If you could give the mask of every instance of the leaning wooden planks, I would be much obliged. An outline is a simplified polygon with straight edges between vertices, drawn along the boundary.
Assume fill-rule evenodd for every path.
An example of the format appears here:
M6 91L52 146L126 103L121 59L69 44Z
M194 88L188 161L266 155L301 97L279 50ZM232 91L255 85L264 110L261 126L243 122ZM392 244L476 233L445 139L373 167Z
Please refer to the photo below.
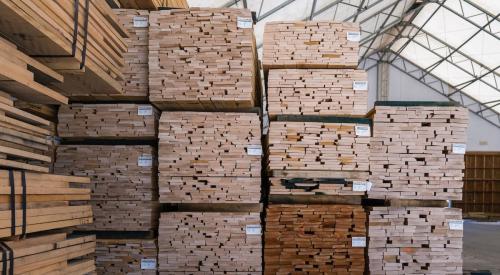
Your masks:
M261 133L259 116L255 113L190 112L163 112L160 120L159 131L159 166L160 178L174 176L203 176L218 177L222 176L243 177L260 177L261 169Z
M462 244L463 232L460 226L462 217L461 209L451 208L407 207L374 207L369 214L369 243L368 248L370 274L378 275L393 274L462 274Z
M149 73L150 101L163 110L208 110L229 111L245 109L249 109L257 105L257 84L258 72L256 66L257 60L255 42L253 36L252 20L251 11L244 9L210 8L193 8L177 10L164 10L150 13L149 50ZM240 26L243 19L244 27Z
M268 108L269 116L273 119L278 115L333 115L364 116L367 111L367 98L368 94L367 85L367 75L365 71L349 69L342 70L338 69L279 69L269 71L268 80Z
M366 119L358 119L325 117L287 116L280 120L270 122L268 140L268 170L335 171L369 171L370 127Z
M81 0L71 1L58 0L52 1L43 1L23 0L19 1L4 0L0 2L0 32L25 50L28 55L35 56L41 62L64 75L64 82L52 84L67 95L71 96L73 92L79 94L85 92L89 94L120 94L122 90L120 83L122 79L123 55L126 50L124 38L126 34L117 22L112 10L104 1L85 1ZM76 4L79 12L75 12Z
M55 164L55 171L62 174L85 176L91 177L92 197L91 203L94 211L94 223L80 228L88 230L144 231L153 230L157 226L158 212L155 175L156 171L156 153L153 147L142 145L135 146L129 145L62 145L57 148L57 160Z
M373 119L373 136L371 140L370 169L372 173L371 180L373 186L368 195L372 198L392 198L430 200L460 200L462 197L464 158L468 117L468 112L466 108L453 106L385 106L379 105L374 108Z
M60 107L58 115L58 133L61 138L109 139L156 139L157 133L158 121L160 114L155 107L148 104L72 104Z
M161 215L158 240L159 252L158 256L160 274L194 274L198 275L211 274L262 274L262 250L260 213L236 213L226 212L222 213L178 212L168 212Z
M264 70L290 68L356 68L358 63L358 56L360 29L357 23L316 21L277 22L267 22L264 30L263 55L262 59Z
M94 235L75 237L68 237L66 233L52 233L52 234L30 237L29 238L2 242L12 249L12 254L8 253L4 254L6 257L0 260L0 271L4 274L79 274L83 275L95 272L95 264L92 255L95 251L96 244ZM14 259L10 259L13 255Z
M366 238L366 220L367 216L362 206L344 205L298 205L270 204L267 209L264 255L265 270L263 274L363 274L365 267L365 247L353 247L353 237Z
M73 226L92 223L92 210L90 206L86 204L90 199L90 190L87 186L90 182L89 178L64 176L7 170L0 170L0 238L5 237L13 236L25 233L30 233ZM74 205L69 203L72 202L86 203L81 205ZM22 174L24 173L25 187L23 188ZM85 185L82 187L75 187L74 184ZM12 215L15 210L14 218L12 220ZM11 196L14 192L15 196Z
M155 239L96 239L96 266L97 274L137 274L152 275L156 274L157 250L157 243Z

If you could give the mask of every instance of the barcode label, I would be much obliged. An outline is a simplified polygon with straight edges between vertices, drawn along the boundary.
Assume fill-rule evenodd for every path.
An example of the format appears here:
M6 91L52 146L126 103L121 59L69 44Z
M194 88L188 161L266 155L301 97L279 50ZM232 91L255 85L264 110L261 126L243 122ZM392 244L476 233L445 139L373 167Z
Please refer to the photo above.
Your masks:
M370 127L369 125L359 125L355 126L355 132L357 136L365 137L369 137L371 136L371 132Z
M246 225L246 234L249 235L260 235L262 234L262 230L261 225Z
M144 154L140 156L139 155L138 162L138 166L143 167L151 167L153 163L153 160L152 155Z
M148 105L141 105L139 106L138 107L138 115L143 116L149 116L153 114L153 110L152 106Z
M370 191L372 184L371 182L355 182L357 181L353 182L353 191L359 192L363 192Z
M146 17L139 16L135 16L133 19L133 26L137 28L143 28L148 27L148 18Z
M366 247L366 237L352 237L352 247Z
M368 81L353 81L353 90L368 90Z
M262 146L260 145L249 145L247 148L247 154L250 155L257 156L261 156L262 154Z
M240 28L252 28L253 26L253 22L252 18L242 17L237 17L237 27Z
M452 230L459 230L463 231L463 220L450 220L449 223L449 229Z
M361 39L361 33L359 32L347 32L347 40L350 41L355 42L359 42Z
M156 268L156 259L141 259L141 269L144 270L155 270Z
M466 152L466 144L452 144L452 152L455 154L465 154Z

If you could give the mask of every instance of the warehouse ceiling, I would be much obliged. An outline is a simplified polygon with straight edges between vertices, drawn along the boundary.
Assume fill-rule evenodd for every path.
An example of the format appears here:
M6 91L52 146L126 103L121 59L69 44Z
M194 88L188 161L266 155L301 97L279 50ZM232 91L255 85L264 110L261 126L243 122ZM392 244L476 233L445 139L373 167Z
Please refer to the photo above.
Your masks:
M385 62L405 73L437 92L465 106L495 126L500 127L500 2L496 0L227 0L188 0L190 7L225 7L248 8L256 13L257 21L255 28L257 44L261 48L265 22L293 20L324 20L358 22L361 27L360 68L371 69L381 62Z

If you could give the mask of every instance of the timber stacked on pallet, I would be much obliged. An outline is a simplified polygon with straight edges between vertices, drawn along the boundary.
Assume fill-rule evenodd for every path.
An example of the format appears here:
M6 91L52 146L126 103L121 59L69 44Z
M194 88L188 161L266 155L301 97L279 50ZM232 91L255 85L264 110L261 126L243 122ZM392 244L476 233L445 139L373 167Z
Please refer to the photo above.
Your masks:
M160 202L164 204L159 227L159 270L161 274L262 274L262 236L260 214L262 150L261 139L261 119L254 108L258 102L256 47L253 36L253 24L250 11L245 9L196 9L151 12L149 57L150 63L150 101L164 110L161 116L159 127L159 184Z
M150 17L149 48L149 71L150 101L156 106L163 110L182 110L239 111L255 107L259 101L259 89L256 48L253 33L253 25L251 13L248 9L200 8L168 10L151 12Z
M462 196L464 160L468 114L467 109L450 103L432 102L376 102L371 114L373 118L373 132L370 159L372 189L368 193L369 198L386 199L388 207L372 207L369 214L369 266L371 274L414 274L418 273L433 274L462 274L462 248L463 226L461 208L442 208L449 199L460 200Z
M293 273L316 274L363 274L365 270L366 225L367 215L361 203L369 187L370 119L361 118L367 113L367 73L356 69L359 27L350 23L314 22L272 22L265 25L263 63L267 79L268 109L270 120L267 138L266 158L270 189L266 218L264 258L264 274L288 274Z
M174 9L178 9L180 8L185 9L189 7L187 0L107 0L108 3L112 2L112 7L118 7L126 9L133 9L152 10L156 10L161 8Z
M155 239L97 239L96 244L96 258L97 274L132 274L155 275L156 273L157 249L157 243Z

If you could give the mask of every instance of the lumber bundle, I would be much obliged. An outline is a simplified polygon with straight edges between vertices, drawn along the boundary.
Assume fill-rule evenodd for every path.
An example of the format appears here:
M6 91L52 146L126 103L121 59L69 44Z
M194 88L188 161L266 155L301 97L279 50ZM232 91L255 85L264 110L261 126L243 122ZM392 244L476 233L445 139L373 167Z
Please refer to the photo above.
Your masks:
M54 82L53 86L61 90L66 95L70 96L74 93L80 95L85 93L89 95L96 94L120 94L122 90L120 81L124 79L121 71L124 65L123 56L126 50L126 44L123 38L127 35L118 23L110 7L103 1L87 1L79 0L75 1L57 0L53 1L13 0L1 0L0 5L0 31L9 39L26 51L25 53L36 58L47 66L64 75L64 81L60 83ZM75 13L75 5L78 5L79 12Z
M292 195L297 196L320 195L332 195L355 196L364 195L367 190L368 178L368 173L359 173L353 178L324 178L320 177L314 178L287 178L273 177L269 178L270 190L270 195Z
M194 8L178 10L164 10L150 13L149 50L149 73L150 101L163 110L208 110L229 111L247 109L256 106L257 98L257 59L251 12L246 9L208 8Z
M333 115L364 116L367 111L367 99L368 95L367 80L367 75L365 71L348 69L343 70L337 69L281 69L277 70L270 70L268 77L268 109L269 115L272 119L279 115Z
M60 107L58 115L58 133L60 137L67 138L119 139L156 139L158 123L160 113L152 105L146 104L72 104Z
M260 177L261 167L261 157L262 151L260 138L261 134L259 116L255 113L190 112L163 112L160 120L159 131L159 166L160 178L167 176L211 176Z
M118 2L122 8L131 9L157 10L159 8L182 8L184 9L189 8L187 0L113 0Z
M158 240L159 250L158 258L160 274L193 274L197 275L212 274L262 274L262 249L260 213L235 213L227 212L223 213L177 212L168 212L161 215Z
M159 179L159 197L161 203L259 203L261 195L261 181L260 177L200 177L196 176L190 177L172 177L162 174Z
M460 200L462 196L464 159L468 118L468 112L466 108L453 106L383 106L379 105L374 108L373 119L373 136L371 140L370 167L372 173L371 180L373 186L368 195L373 198L385 198L451 200Z
M263 52L263 57L262 59L264 70L274 69L295 68L352 68L357 68L360 33L359 25L355 23L345 22L317 21L296 21L284 22L276 21L266 23L264 31Z
M0 238L18 235L91 223L92 221L92 210L90 206L86 204L90 197L90 189L88 188L89 178L75 177L7 170L0 170ZM81 205L74 205L71 203L82 203L86 203ZM83 185L82 188L73 184L78 184ZM23 173L24 175L24 185L23 182ZM14 218L11 217L15 213Z
M461 209L455 208L404 207L374 207L369 214L369 260L370 274L458 274L462 274L462 246L463 230Z
M302 116L288 116L282 120L270 122L268 140L268 170L291 170L314 171L369 171L369 154L370 144L369 125L365 119L331 118L308 117Z
M48 128L51 124L49 121L15 107L13 99L7 94L0 91L0 167L5 167L35 171L40 172L49 172L49 167L52 160L51 155L51 148L52 142L50 138L51 132Z
M4 244L12 249L12 253L6 253L4 258L0 259L0 271L3 274L72 274L79 275L90 274L95 271L95 264L92 255L95 250L95 235L75 237L69 237L64 233L57 233L4 242Z
M47 82L62 82L64 77L46 66L18 50L16 46L0 37L0 61L2 64L2 69L0 72L0 89L18 98L32 102L51 104L68 104L68 99L59 93L45 86ZM44 80L45 83L40 83L39 80Z
M342 205L296 205L272 204L268 206L266 222L264 257L265 267L264 274L363 274L365 267L365 247L353 247L353 238L359 237L366 238L366 220L367 216L362 206Z
M94 223L80 228L89 230L146 231L155 228L157 224L158 206L156 202L157 196L157 191L155 175L156 171L156 153L153 147L144 145L133 146L129 145L62 145L57 147L57 159L55 165L56 173L71 175L86 176L91 178L92 197L91 202L94 213Z
M96 239L96 268L97 274L133 274L154 275L156 274L157 250L156 240L152 239Z

